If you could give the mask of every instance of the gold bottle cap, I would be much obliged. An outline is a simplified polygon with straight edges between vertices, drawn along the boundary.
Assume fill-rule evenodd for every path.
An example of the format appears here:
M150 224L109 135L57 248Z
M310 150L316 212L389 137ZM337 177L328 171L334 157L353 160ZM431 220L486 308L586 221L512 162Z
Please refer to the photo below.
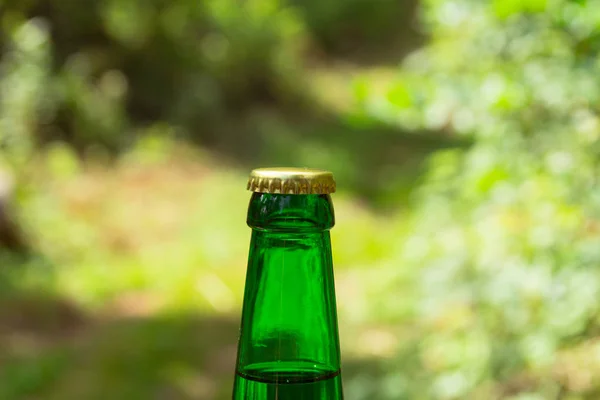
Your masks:
M267 193L294 194L328 194L336 192L336 184L332 173L328 171L304 168L261 168L252 170L248 182L247 189L254 192Z

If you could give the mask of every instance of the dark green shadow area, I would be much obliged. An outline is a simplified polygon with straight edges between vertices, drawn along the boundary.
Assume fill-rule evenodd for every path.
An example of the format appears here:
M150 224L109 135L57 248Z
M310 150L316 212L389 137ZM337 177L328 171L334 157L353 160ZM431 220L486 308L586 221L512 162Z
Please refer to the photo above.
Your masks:
M426 170L426 162L429 156L440 149L467 148L473 143L468 138L455 136L443 131L411 131L362 115L338 115L301 101L295 110L274 110L267 108L253 110L190 139L244 170L249 170L258 166L290 166L322 168L333 171L339 186L375 207L394 208L406 203L412 190L417 186Z
M107 399L122 400L155 399L192 400L227 399L231 397L239 323L236 317L210 316L187 313L172 315L139 317L99 316L91 317L64 299L43 294L23 292L0 300L0 398L4 400L30 399L65 400L77 399L96 400ZM376 361L362 360L346 360L343 377L349 382L358 377L379 376L382 367Z
M213 399L230 397L238 325L232 320L222 317L206 317L190 314L144 317L87 317L63 300L31 295L23 295L2 303L2 333L0 337L0 398L8 400L28 398L53 399Z

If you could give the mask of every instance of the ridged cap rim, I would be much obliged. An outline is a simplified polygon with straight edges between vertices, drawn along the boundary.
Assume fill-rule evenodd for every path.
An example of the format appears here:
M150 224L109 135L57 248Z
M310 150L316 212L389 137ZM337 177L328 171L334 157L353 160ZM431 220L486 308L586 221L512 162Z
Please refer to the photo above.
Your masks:
M336 192L336 184L332 172L317 169L305 168L279 168L259 168L252 171L248 180L247 189L253 192L280 194L294 194L298 195L317 194L330 194Z

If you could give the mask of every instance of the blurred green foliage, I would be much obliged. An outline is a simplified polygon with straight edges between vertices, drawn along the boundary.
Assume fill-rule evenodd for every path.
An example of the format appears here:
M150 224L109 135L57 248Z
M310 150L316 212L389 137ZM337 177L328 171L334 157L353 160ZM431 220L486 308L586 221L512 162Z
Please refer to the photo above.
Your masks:
M600 130L599 4L594 1L513 1L427 0L422 13L432 43L409 57L396 84L390 86L386 96L371 95L364 106L371 114L412 127L427 127L474 138L474 145L468 150L441 151L431 158L428 175L418 191L412 231L403 244L403 254L395 268L419 270L416 280L420 288L413 324L420 333L412 345L415 357L397 360L394 373L402 377L402 388L392 387L390 393L373 396L379 399L459 399L470 398L551 399L597 399L600 395L600 366L598 359L600 272L600 232L598 228L600 190L597 185Z
M387 51L390 59L399 60L417 39L412 25L416 4L382 0L376 8L361 0L346 2L298 2L279 0L255 0L239 2L231 0L152 2L102 0L91 5L72 1L6 1L0 20L3 90L2 107L6 153L14 153L16 145L32 156L32 150L56 141L65 142L83 156L113 157L133 147L138 139L160 132L167 136L185 138L247 166L259 164L302 164L339 170L339 181L367 198L387 204L388 192L407 193L425 155L439 147L454 146L449 137L406 134L394 124L383 124L361 113L341 112L315 99L314 93L334 94L334 103L354 103L347 78L342 77L337 85L330 79L320 80L311 72L329 64L355 62L357 57L376 59L375 53ZM387 184L399 173L407 176L401 183ZM371 136L372 148L364 152L363 140ZM370 179L371 171L382 177ZM401 169L394 165L400 159Z
M269 149L274 142L285 150L269 160L331 167L343 182L362 180L370 191L384 189L386 211L369 210L348 190L335 195L339 225L333 230L342 338L347 366L346 394L349 400L544 399L592 400L600 397L600 327L598 304L600 293L600 192L597 184L600 135L600 4L591 0L423 0L420 14L428 45L410 54L396 74L343 79L353 101L351 113L335 112L346 124L316 126L306 122L304 104L315 100L308 95L307 58L320 48L324 58L352 53L361 42L392 43L398 2L352 0L347 2L254 0L97 1L92 5L75 1L0 1L0 168L11 170L18 182L19 216L40 256L26 261L0 253L0 266L21 264L25 268L0 271L0 288L11 299L15 290L64 296L101 320L108 314L113 318L100 328L94 324L73 343L52 339L22 341L8 334L8 346L0 346L0 363L10 361L11 368L0 370L0 396L15 399L46 392L50 398L90 398L94 388L117 388L106 396L146 396L172 386L164 398L227 398L215 385L228 386L229 371L216 369L207 349L194 347L206 327L187 326L188 317L165 319L162 314L234 314L241 298L248 231L243 224L246 198L238 196L245 175L200 150L183 147L172 137L189 137L206 146L226 135L246 152ZM427 172L416 187L410 206L400 209L408 174L421 168L414 156L444 146L444 140L474 143L470 148L440 150L428 159ZM256 125L266 136L247 137L245 115L267 105L297 112L296 125L303 139L270 113ZM2 320L36 319L53 312L35 307L21 319L0 313ZM126 375L130 362L144 365L138 374ZM64 379L73 372L81 375L80 387ZM211 211L226 204L235 213L217 214ZM122 153L108 169L106 153ZM411 159L403 174L395 167ZM213 351L227 355L225 342ZM359 161L378 168L357 169ZM236 328L236 322L222 327L225 332ZM399 128L383 131L377 123Z
M0 17L0 50L8 77L2 81L11 88L3 97L6 104L28 113L27 119L37 143L63 139L83 152L91 146L114 152L129 147L146 123L161 120L176 126L180 135L195 138L205 144L215 140L218 135L229 134L227 121L261 104L295 107L304 100L305 75L301 73L307 53L319 48L326 50L326 42L354 41L348 30L364 32L364 46L373 45L393 32L397 32L395 15L406 15L405 8L391 1L382 1L380 7L372 8L364 1L329 3L316 2L296 4L282 0L201 0L148 1L136 0L102 0L91 4L73 1L34 0L29 1L3 1ZM19 84L32 86L29 92L34 100L12 98L11 94L21 91ZM24 63L40 70L34 74L23 69ZM21 73L10 74L12 69L20 69Z
M118 151L131 144L136 135L130 132L147 121L164 120L188 129L187 133L201 137L211 130L230 112L260 98L275 101L280 100L293 91L293 77L303 30L301 23L292 11L277 0L253 0L238 4L233 1L115 1L109 0L93 3L50 1L14 2L4 5L1 22L3 35L9 39L4 42L3 58L23 63L36 61L24 59L23 53L33 51L31 41L36 40L46 46L44 64L37 64L44 76L43 92L37 94L37 101L43 101L41 114L28 115L38 143L59 139L67 141L82 151L91 145L99 145L111 151ZM15 92L19 87L14 81L5 81ZM36 77L24 71L20 73L33 81ZM8 95L5 101L13 105L17 102ZM38 35L32 39L25 35Z

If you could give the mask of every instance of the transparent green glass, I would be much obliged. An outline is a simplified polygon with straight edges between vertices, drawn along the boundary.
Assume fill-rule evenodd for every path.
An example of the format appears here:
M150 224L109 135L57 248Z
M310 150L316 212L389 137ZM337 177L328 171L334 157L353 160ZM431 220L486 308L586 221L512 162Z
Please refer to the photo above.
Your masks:
M233 400L294 400L343 399L340 369L340 353L331 247L329 231L334 225L333 206L329 195L293 195L254 193L250 202L247 221L253 230L250 248L233 396Z

